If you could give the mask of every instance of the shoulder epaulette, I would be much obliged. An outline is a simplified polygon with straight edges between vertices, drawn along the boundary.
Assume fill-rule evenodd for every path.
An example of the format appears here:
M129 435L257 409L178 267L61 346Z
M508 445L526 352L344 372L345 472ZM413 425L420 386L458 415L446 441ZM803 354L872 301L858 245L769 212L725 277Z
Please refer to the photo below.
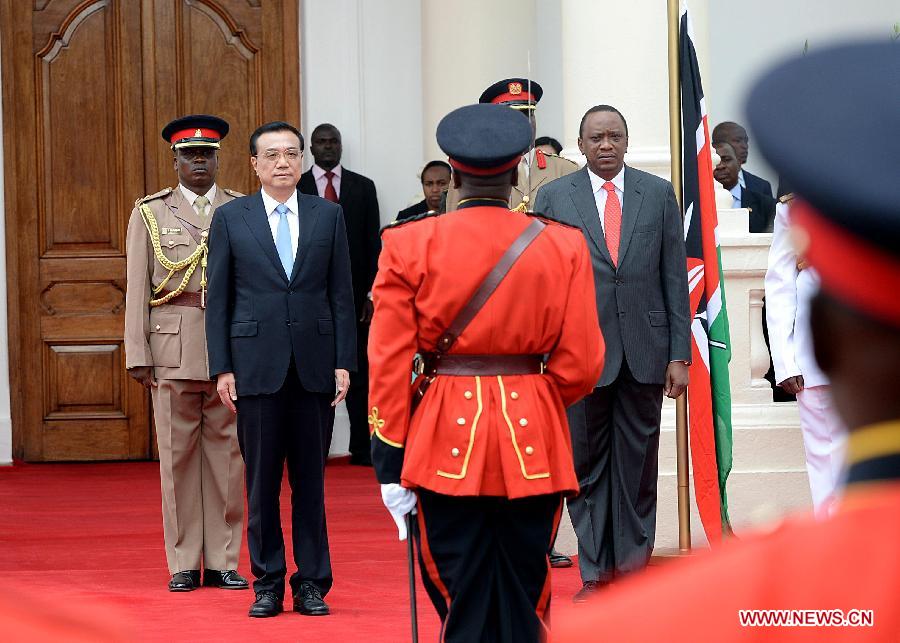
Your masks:
M135 202L135 207L138 207L140 204L149 202L156 199L165 197L173 191L173 187L167 187L155 193L151 194L138 199Z
M778 199L780 203L784 204L788 203L794 198L794 194L793 193L789 193L782 196Z
M383 226L380 232L382 233L387 230L395 228L411 223L439 216L444 213L436 211L429 211L401 220L396 220Z
M550 216L544 214L527 211L524 213L531 217L535 217L548 222L575 229L580 229L579 227L566 222L562 221Z
M245 194L235 190L227 188L222 188L225 193L236 198L245 196Z
M556 154L550 153L546 153L545 151L545 156L559 159L567 162L573 165L578 166L578 163L569 159Z

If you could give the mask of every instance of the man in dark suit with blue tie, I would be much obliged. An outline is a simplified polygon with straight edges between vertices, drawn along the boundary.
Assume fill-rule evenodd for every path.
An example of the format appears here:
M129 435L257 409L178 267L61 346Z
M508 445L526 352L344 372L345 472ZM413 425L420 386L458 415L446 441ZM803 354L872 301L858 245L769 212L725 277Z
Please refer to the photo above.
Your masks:
M341 206L317 197L298 193L295 187L301 173L303 136L289 123L275 122L260 126L250 138L251 164L262 184L261 192L237 199L218 209L210 233L206 322L210 376L216 379L221 400L237 415L238 440L245 463L248 504L248 541L256 595L249 616L274 616L282 611L286 565L279 510L279 496L285 459L292 492L293 555L298 570L290 577L295 611L312 616L330 613L323 597L333 584L324 510L324 466L333 425L335 405L345 397L349 387L349 372L356 369L356 328L348 246Z
M629 135L624 116L611 105L598 105L588 110L582 119L578 144L587 161L587 167L546 184L537 193L534 210L583 229L592 258L599 321L606 347L604 370L593 392L570 408L568 414L579 493L567 503L578 540L579 564L584 588L574 597L579 603L620 576L640 570L648 563L654 545L661 408L663 394L675 398L686 389L691 351L687 269L682 220L670 182L623 164Z

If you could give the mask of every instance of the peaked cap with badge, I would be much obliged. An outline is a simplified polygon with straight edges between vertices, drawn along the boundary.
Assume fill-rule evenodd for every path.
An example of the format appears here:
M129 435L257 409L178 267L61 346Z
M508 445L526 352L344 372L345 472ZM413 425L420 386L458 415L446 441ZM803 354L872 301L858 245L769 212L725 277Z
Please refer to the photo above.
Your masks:
M523 122L528 126L528 144L522 151L523 159L512 166L519 168L517 184L511 188L510 205L521 211L527 211L534 200L538 188L543 184L577 170L577 164L565 158L539 150L529 151L533 141L530 119ZM543 90L539 83L523 78L508 78L494 83L481 94L478 103L496 105L515 110L527 116L533 115L537 105L543 95ZM452 185L447 194L444 210L449 211L456 209L459 201L458 192ZM453 166L459 171L466 170Z

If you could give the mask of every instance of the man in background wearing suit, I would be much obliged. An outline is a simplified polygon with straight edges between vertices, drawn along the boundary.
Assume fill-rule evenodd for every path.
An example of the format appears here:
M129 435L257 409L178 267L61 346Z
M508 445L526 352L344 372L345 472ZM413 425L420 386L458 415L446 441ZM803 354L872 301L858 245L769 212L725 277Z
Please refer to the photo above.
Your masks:
M439 160L432 160L425 165L420 176L423 193L425 197L423 200L400 211L397 216L397 221L403 220L429 212L440 212L441 202L450 185L451 177L451 167L447 162Z
M578 145L587 160L587 167L545 185L538 192L534 210L581 227L591 251L599 319L606 346L606 362L595 391L569 409L568 414L580 492L567 503L579 543L579 565L584 585L574 599L580 603L618 576L643 569L649 560L655 540L658 455L662 395L675 398L686 389L691 352L687 274L682 221L671 183L623 164L628 141L627 123L618 110L606 104L589 108L582 120Z
M738 180L741 187L774 198L770 182L742 168L747 162L749 150L749 137L744 127L737 123L726 120L715 127L712 134L712 146L721 143L729 143L736 152L741 168L738 175Z
M219 397L237 416L237 432L246 467L248 510L248 541L256 598L250 610L250 617L273 617L282 611L286 566L279 508L279 498L285 458L292 492L292 531L295 572L291 577L295 611L308 615L326 615L330 610L322 598L333 585L324 508L324 466L333 425L335 405L345 397L349 386L349 371L356 369L355 321L347 240L340 206L314 196L298 194L295 187L301 171L303 140L296 128L282 121L261 125L250 137L251 164L262 184L261 192L237 199L218 210L210 234L208 313L206 319L210 376L216 378Z
M207 237L214 210L242 194L216 185L220 141L230 130L226 121L211 115L191 115L171 121L162 131L162 137L172 149L179 184L138 200L130 217L127 235L127 280L125 330L126 366L130 375L151 390L159 455L164 535L170 577L169 591L186 592L199 588L201 559L204 570L202 583L228 589L247 589L250 585L237 571L243 526L242 462L238 446L234 417L220 401L207 371L203 266L206 259Z
M312 132L310 145L315 164L301 176L297 187L301 193L318 196L341 206L344 214L352 274L353 298L357 323L357 358L358 370L354 375L354 386L347 395L346 403L350 424L350 463L371 466L367 403L368 377L367 344L372 311L371 290L374 281L381 244L379 232L381 225L375 186L370 179L341 166L342 146L341 134L335 126L325 123L317 126Z
M740 167L735 150L729 143L719 143L714 146L720 159L719 163L714 169L714 179L732 194L733 201L732 208L745 208L749 210L749 217L748 232L753 233L763 233L772 232L774 222L776 201L766 193L756 192L741 186L738 179Z

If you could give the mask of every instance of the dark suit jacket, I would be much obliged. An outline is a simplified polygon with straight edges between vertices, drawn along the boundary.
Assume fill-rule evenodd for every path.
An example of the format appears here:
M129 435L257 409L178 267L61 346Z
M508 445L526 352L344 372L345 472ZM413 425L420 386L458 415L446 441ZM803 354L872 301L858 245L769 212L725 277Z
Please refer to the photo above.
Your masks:
M377 273L378 258L381 248L380 232L381 224L375 186L371 180L342 166L339 202L342 207L346 224L352 274L354 300L358 320ZM304 194L319 196L311 169L302 174L297 189Z
M429 211L427 202L425 199L400 211L397 216L396 220L398 221L406 219Z
M743 173L746 186L749 190L767 195L771 198L774 198L770 183L764 179L745 170L744 168Z
M626 167L618 270L613 266L601 225L588 174L587 167L540 187L535 202L535 210L581 228L587 239L592 259L599 321L606 345L605 365L598 386L610 385L619 374L624 358L637 381L648 384L664 384L667 365L671 360L691 360L690 323L686 260L682 221L671 183L646 172Z
M206 324L210 377L234 371L238 396L276 393L283 385L293 355L301 384L308 391L333 394L335 385L334 369L356 370L357 357L355 312L353 307L348 247L342 212L339 206L318 197L297 194L300 228L298 249L291 276L286 275L278 256L260 192L233 200L217 209L210 230Z
M764 233L773 231L776 202L774 198L763 193L757 192L744 188L741 192L741 207L750 209L748 230L752 233Z

